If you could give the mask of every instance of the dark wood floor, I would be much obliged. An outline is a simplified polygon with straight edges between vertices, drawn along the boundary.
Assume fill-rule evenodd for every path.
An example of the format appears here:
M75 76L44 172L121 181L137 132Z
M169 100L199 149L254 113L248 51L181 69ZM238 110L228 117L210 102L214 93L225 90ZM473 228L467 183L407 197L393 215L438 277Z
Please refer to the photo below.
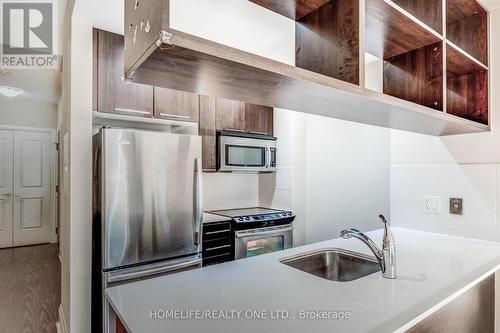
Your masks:
M58 309L60 302L60 264L57 252L57 245L53 244L41 245L0 250L0 333L56 333L56 323L58 315Z

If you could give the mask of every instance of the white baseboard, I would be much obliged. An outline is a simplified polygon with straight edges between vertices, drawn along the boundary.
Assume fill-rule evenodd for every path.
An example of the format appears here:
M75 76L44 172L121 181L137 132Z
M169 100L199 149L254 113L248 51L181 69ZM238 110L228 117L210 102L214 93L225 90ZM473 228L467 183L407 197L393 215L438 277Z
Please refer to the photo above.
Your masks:
M59 321L57 324L57 332L60 333L69 333L64 315L64 312L62 308L62 305L60 305L59 308Z

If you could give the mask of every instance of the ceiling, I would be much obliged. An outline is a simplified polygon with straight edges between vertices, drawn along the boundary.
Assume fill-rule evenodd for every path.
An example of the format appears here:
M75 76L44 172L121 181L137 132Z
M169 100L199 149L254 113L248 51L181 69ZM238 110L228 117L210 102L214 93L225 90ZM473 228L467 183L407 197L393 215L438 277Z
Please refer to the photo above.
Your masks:
M22 95L20 95L15 99L28 99L53 104L57 104L61 93L61 74L59 71L47 70L2 70L0 73L0 79L1 85L17 87L24 91Z
M124 0L92 0L93 9L92 12L94 26L103 29L119 33L123 33L124 25L123 19L124 19ZM491 10L500 7L500 0L479 0L487 9ZM241 1L248 1L246 0L238 0Z
M57 104L61 95L62 83L62 73L58 70L33 70L25 69L21 70L7 69L0 69L0 85L16 87L23 90L23 94L18 96L13 100L29 100L52 104ZM62 25L66 4L66 0L56 0L56 14L58 38L54 41L55 53L59 55L62 53Z
M124 30L124 0L92 0L92 5L94 10L92 10L93 20L94 27L118 33L123 34Z

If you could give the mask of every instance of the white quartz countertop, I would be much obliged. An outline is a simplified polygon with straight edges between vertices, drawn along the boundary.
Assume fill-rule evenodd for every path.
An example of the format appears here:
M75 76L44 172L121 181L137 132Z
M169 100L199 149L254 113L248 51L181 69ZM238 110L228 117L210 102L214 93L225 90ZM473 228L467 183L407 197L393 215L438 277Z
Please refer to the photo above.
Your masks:
M500 244L443 235L393 228L397 251L397 280L384 279L379 272L351 282L334 282L303 272L280 263L279 259L292 255L325 248L341 248L363 253L371 254L366 245L355 239L337 239L200 269L109 288L105 292L110 302L130 333L165 332L185 333L200 332L274 333L359 332L402 332L500 268ZM301 311L317 311L331 314L340 311L348 311L351 318L342 320L328 319L299 319ZM198 319L201 313L226 316L226 319ZM367 234L381 245L382 229ZM281 314L293 316L296 319L274 319L277 313L272 310L286 310ZM152 314L161 317L169 312L175 319L151 319ZM259 313L267 319L254 319Z
M206 212L204 212L203 215L203 223L207 223L222 222L230 221L232 220L231 218Z

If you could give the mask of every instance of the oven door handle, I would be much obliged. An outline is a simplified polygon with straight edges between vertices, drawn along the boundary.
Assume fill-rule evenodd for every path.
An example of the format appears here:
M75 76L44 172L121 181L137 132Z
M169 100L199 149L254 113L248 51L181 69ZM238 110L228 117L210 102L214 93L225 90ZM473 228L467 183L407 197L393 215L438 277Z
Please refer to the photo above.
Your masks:
M291 231L294 229L293 225L288 227L278 229L263 231L259 231L255 232L255 231L251 232L245 231L239 231L235 232L235 237L237 238L241 238L255 236L263 236L277 234L282 234L282 233Z

